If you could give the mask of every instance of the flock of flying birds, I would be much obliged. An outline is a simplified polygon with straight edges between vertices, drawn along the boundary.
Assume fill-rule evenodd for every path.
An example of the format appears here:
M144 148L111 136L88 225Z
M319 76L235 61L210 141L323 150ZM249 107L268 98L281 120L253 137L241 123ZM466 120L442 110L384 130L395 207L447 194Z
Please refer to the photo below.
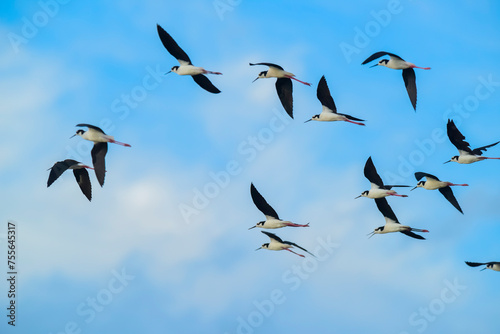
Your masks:
M88 127L87 131L79 129L72 137L78 135L84 139L95 142L91 152L93 167L71 159L56 162L50 169L47 188L67 170L71 169L83 194L91 201L92 193L89 175L86 169L94 169L97 180L102 188L105 177L105 158L108 148L107 142L129 147L130 145L115 140L98 127L88 124L77 124L78 127ZM401 195L391 189L397 187L410 187L406 185L384 185L370 156L364 166L364 174L371 184L370 190L363 191L359 197L374 199L377 207L385 219L385 225L374 229L369 235L399 232L416 239L426 239L419 234L430 231L401 225L385 197L391 196L406 197L408 195ZM179 75L190 75L199 86L210 93L217 94L221 92L204 74L222 75L220 72L208 71L201 67L194 66L189 57L163 28L157 24L157 29L160 40L169 53L179 62L179 66L174 66L166 74L173 72ZM282 106L289 116L293 119L293 91L292 80L310 86L312 84L296 79L294 74L286 71L279 65L262 62L248 64L251 66L262 65L270 67L267 71L260 72L255 80L266 78L276 78L275 87ZM389 59L383 59L373 66L382 66L392 69L401 70L406 89L413 109L416 110L417 97L416 78L414 68L429 70L429 67L419 67L392 53L380 51L375 53L362 62L362 66L380 57L389 56ZM448 120L447 131L449 141L459 150L459 155L452 157L447 163L452 161L462 164L468 164L488 159L500 159L481 156L484 151L500 142L472 149L452 120ZM321 113L313 116L308 121L343 121L364 126L364 120L345 114L338 113L324 76L322 76L317 87L317 97L323 107ZM282 220L255 187L252 183L250 191L252 199L257 208L265 215L266 220L258 222L253 228L275 229L288 226L295 227L308 227L309 224L302 225ZM438 190L463 215L462 210L452 191L451 186L469 186L465 184L457 184L439 180L436 176L422 172L416 172L415 177L418 183L411 191L419 187L429 190ZM284 241L275 234L261 231L270 238L270 242L264 244L257 249L286 250L302 257L305 256L290 250L295 247L315 256L304 248L290 241ZM484 269L500 270L500 262L479 263L466 261L467 265L474 267L485 265Z

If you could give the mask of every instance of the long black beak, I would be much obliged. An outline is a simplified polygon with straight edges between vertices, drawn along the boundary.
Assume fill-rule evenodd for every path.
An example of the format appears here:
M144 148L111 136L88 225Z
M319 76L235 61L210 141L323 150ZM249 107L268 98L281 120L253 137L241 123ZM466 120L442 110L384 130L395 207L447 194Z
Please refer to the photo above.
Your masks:
M369 236L370 239L375 233L374 231L366 235Z
M451 160L449 160L443 163L444 164L451 162Z
M260 247L255 250L256 251L262 249L262 247Z
M306 123L312 120L313 119L308 119L310 120L307 120L303 123Z
M355 199L356 199L360 197L362 197L362 195L360 195L354 198Z
M164 74L166 75L172 72L173 71L169 71Z
M409 191L412 191L418 187L417 185L416 187L415 187Z
M252 81L252 83L259 79L259 77L258 77Z
M484 268L479 271L482 271L488 269L486 268L488 267L484 267Z
M369 67L371 68L379 65L377 64L373 65Z
M253 227L249 228L249 230L255 228L257 226L251 226Z
M74 133L76 134L72 135L69 139L70 139L76 136L78 134Z

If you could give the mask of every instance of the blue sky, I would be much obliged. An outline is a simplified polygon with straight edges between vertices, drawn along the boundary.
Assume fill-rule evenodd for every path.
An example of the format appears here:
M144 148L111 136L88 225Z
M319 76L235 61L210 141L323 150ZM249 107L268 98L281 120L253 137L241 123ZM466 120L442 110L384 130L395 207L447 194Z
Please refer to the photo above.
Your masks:
M5 235L9 219L18 223L18 308L16 329L6 324L7 281L0 283L1 333L261 333L314 331L320 333L424 333L465 332L498 333L498 273L465 266L464 261L500 261L498 188L498 161L492 160L468 165L442 164L457 152L446 136L446 120L451 117L474 148L500 140L497 125L500 121L499 4L493 1L466 1L437 3L433 1L312 1L301 3L230 0L178 2L125 1L109 3L44 0L37 2L5 1L0 4L1 174L0 251L6 259ZM365 235L385 222L372 199L353 199L370 186L362 171L369 155L386 183L416 185L414 171L428 172L450 182L470 184L453 190L465 214L461 215L436 191L400 189L410 197L388 199L401 223L430 230L423 242L398 234L377 235L369 240ZM68 172L47 189L48 168L57 161L72 158L90 164L90 144L73 135L78 123L95 124L132 148L109 145L105 186L100 188L92 172L93 200L88 203ZM310 228L285 228L274 231L283 239L293 241L318 255L302 259L288 252L253 251L269 239L256 229L246 230L263 218L252 202L249 189L251 181L282 217L300 224L310 222ZM201 89L189 78L162 74L178 63L161 45L156 30L157 23L171 34L195 64L224 74L209 77L222 93L215 96ZM294 83L294 121L287 117L276 95L273 79L252 82L265 67L249 67L248 62L275 62L313 86ZM359 64L376 51L389 51L431 71L416 70L418 93L417 112L412 109L399 71ZM315 88L324 74L339 111L366 120L366 127L342 123L303 122L321 111ZM492 147L484 156L500 157L500 147Z

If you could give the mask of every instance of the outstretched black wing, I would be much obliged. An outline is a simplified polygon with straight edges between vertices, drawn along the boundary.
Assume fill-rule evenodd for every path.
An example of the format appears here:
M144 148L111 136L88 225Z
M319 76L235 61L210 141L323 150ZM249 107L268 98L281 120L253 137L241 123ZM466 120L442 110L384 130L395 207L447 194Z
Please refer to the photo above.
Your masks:
M317 97L319 101L320 101L322 105L328 108L333 112L336 113L337 109L333 99L326 81L325 76L322 76L318 84L317 91Z
M284 244L286 244L291 245L300 249L306 252L315 257L315 255L311 253L304 248L294 243L289 241L285 241Z
M277 93L282 104L285 110L293 120L293 94L292 96L293 88L291 79L287 78L278 78L275 85L276 87Z
M411 68L406 68L408 69L403 69L402 74L407 92L413 107L415 111L416 109L417 97L417 93L416 80L415 71Z
M281 70L285 70L282 67L276 64L271 63L267 63L263 62L264 63L249 63L250 66L261 65L270 66L268 67L273 67L277 68Z
M459 150L464 151L470 153L472 153L469 143L465 141L465 136L462 135L462 134L457 128L453 120L448 119L447 128L447 134L452 144Z
M345 114L340 113L336 113L343 116L344 116L349 119L354 121L358 121L362 122L365 121L365 120L353 117L353 116Z
M383 182L376 169L373 163L371 156L370 156L365 163L364 172L365 177L372 183L382 188L384 186Z
M447 187L440 188L438 189L443 195L457 210L463 214L463 212L457 200L454 195L452 190L451 187L447 186Z
M157 28L158 34L162 43L169 53L180 62L181 61L183 61L189 64L192 64L190 59L187 54L183 51L175 41L162 27L157 24Z
M404 61L402 58L392 53L387 52L383 51L381 51L373 54L364 61L363 60L362 65L366 64L380 57L387 55Z
M108 146L106 142L98 142L100 143L95 143L91 152L92 159L95 172L97 178L99 183L102 187L104 183L105 174L106 170L105 165L105 155L107 154Z
M388 219L394 222L395 223L399 223L399 222L395 214L392 209L389 205L386 198L384 196L383 198L379 198L375 199L376 205L379 210L387 220Z
M250 188L251 192L251 196L254 203L259 210L267 217L276 218L274 219L279 219L279 217L275 210L270 206L264 198L258 191L252 183Z
M500 141L492 144L477 148L473 150L472 149L472 154L478 155L482 155L482 151L486 151L487 149L488 148L497 145Z
M271 239L273 239L281 243L284 243L283 240L276 235L272 233L264 231L260 231L265 234Z
M439 181L439 179L435 176L427 173L421 172L416 172L415 175L416 180L418 181L424 177L426 177L428 179L433 179L437 181Z
M402 231L400 232L408 236L416 239L425 240L425 238L420 235L414 233L410 231Z
M79 169L75 169L74 168L73 173L78 184L82 192L87 198L90 202L92 195L91 184L88 172L85 168L81 168Z
M96 126L88 124L82 123L80 124L75 125L78 127L88 127L89 129L93 129L98 131L104 134L105 134L103 130L100 128Z
M51 170L49 176L47 183L47 188L64 173L67 169L76 164L78 164L78 162L74 160L70 159L66 159L66 160L57 162L49 169Z
M486 265L489 263L480 263L465 261L466 264L471 267L477 267L482 265Z
M197 74L199 75L193 75L192 77L197 84L202 88L206 90L211 93L217 94L221 92L218 88L216 88L206 76L202 74Z

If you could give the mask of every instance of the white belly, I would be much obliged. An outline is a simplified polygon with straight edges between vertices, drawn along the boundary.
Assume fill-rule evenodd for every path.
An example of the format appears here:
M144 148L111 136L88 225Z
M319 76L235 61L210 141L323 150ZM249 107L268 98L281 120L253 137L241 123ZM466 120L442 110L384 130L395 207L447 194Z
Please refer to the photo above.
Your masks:
M484 158L472 155L463 155L458 157L458 163L463 164L468 164L483 160L484 160Z
M386 67L393 69L405 69L410 68L410 64L408 62L397 59L391 58L387 64Z
M401 225L402 224L394 223L387 223L384 227L383 233L387 233L398 232L403 231L410 230L410 227Z
M294 77L295 75L289 72L284 71L276 68L271 66L267 72L266 77L274 77L278 78L289 77Z
M330 111L322 111L319 116L319 121L343 121L346 119L345 116L340 115L332 112ZM324 107L323 110L329 110L329 109Z
M292 246L278 242L273 239L270 243L268 247L269 250L277 250L275 251L282 250L287 248L291 248Z
M424 185L424 189L431 190L433 190L446 187L448 184L446 182L434 180L427 180Z
M286 225L283 221L274 219L269 220L265 221L264 225L262 226L263 228L272 229L280 228L286 226Z
M370 189L367 197L372 199L376 199L386 197L390 195L396 193L394 192L396 191L377 188L375 189Z
M93 129L89 129L89 130L85 132L82 136L84 139L95 142L109 142L109 139L113 140L114 138L113 136L109 136L97 131Z
M182 65L174 72L177 73L179 75L196 75L201 74L205 72L203 68L194 66L192 65Z

